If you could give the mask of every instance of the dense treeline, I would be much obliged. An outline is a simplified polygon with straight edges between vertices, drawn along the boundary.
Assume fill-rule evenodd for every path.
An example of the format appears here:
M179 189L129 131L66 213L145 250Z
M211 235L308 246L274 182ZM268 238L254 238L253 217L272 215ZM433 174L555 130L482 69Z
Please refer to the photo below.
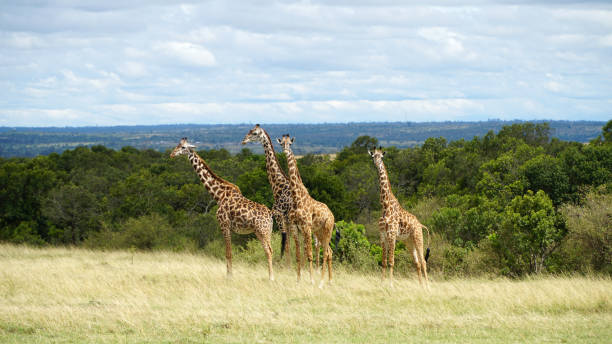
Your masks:
M421 146L402 149L387 146L385 160L394 192L402 204L432 230L430 270L446 274L483 274L515 276L543 272L599 272L612 275L612 125L611 120L603 127L602 134L588 144L551 139L548 123L518 123L470 140L448 141L441 137L427 139ZM154 249L159 248L201 250L215 254L219 253L221 236L214 215L217 206L200 182L186 159L170 159L169 154L150 149L140 150L128 146L116 151L99 145L89 148L83 147L33 158L0 159L0 240L37 245L84 245L88 247ZM356 269L372 270L380 259L377 222L380 211L377 173L366 151L380 144L376 137L361 136L331 159L325 155L306 155L298 161L302 177L312 196L328 205L336 217L342 237L334 259ZM246 148L235 155L224 149L198 151L218 175L238 185L246 197L269 206L274 202L266 176L264 156ZM411 259L400 244L397 249L398 270L412 271ZM259 246L249 242L250 236L235 236L235 240L244 252L258 254ZM277 154L282 166L287 167L283 154ZM296 135L296 148L301 138Z
M192 142L198 142L200 150L219 149L224 148L234 154L241 151L240 141L245 132L251 129L252 124L216 125L180 125L98 127L60 128L14 128L0 127L0 157L31 157L58 153L81 146L91 147L99 145L118 150L127 145L140 149L153 149L164 152L168 146L174 144L177 137L189 137ZM300 138L300 146L295 148L295 154L319 153L335 153L352 143L356 137L365 135L378 138L382 145L403 148L419 146L429 137L444 137L449 141L453 141L481 136L492 130L497 132L505 125L519 124L525 122L490 120L478 122L440 122L418 123L407 122L292 124L266 124L265 128L271 136L276 137L288 133ZM551 136L566 141L588 142L596 137L604 123L593 121L550 121ZM252 150L258 153L263 151L259 148L254 146Z

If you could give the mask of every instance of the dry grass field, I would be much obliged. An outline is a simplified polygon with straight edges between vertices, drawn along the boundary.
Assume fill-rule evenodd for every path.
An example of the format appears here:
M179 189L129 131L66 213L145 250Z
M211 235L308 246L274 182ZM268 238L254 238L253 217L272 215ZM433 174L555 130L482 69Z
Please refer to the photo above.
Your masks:
M321 290L307 282L296 283L294 271L275 266L277 281L269 283L265 266L252 266L235 263L233 280L225 280L225 262L199 254L159 252L146 253L92 251L80 249L49 248L39 249L0 244L0 343L15 343L295 343L304 342L339 343L351 342L364 343L424 342L431 343L531 343L536 342L605 343L612 339L612 280L608 278L546 277L519 281L466 279L445 281L434 280L430 292L421 289L413 276L401 276L393 283L381 283L378 275L361 275L337 269L334 284Z

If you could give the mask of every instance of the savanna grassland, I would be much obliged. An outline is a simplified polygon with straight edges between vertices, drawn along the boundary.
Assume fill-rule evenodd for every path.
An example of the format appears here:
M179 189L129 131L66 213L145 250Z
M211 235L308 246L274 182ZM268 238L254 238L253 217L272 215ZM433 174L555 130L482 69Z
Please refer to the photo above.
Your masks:
M234 262L234 279L225 279L225 261L200 254L159 251L96 251L72 248L37 248L0 244L0 341L6 343L189 343L212 342L216 343L349 342L372 343L417 342L437 343L460 342L473 343L582 342L603 343L612 338L612 280L608 277L541 277L516 280L502 279L458 279L444 280L433 274L430 292L421 288L413 275L399 275L393 283L381 281L378 273L362 274L336 268L334 283L319 290L304 279L296 284L294 271L275 263L276 281L269 283L265 266Z

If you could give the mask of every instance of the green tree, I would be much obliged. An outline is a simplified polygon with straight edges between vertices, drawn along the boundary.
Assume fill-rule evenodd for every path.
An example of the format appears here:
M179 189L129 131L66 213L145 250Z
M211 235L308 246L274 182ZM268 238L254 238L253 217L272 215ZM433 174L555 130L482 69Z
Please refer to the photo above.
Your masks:
M78 244L87 237L88 232L100 230L101 212L100 205L95 196L83 188L72 184L65 184L51 191L48 196L43 202L42 214L51 221L55 229L50 235L51 240L66 244Z
M541 273L546 266L547 260L558 247L567 231L561 217L555 211L552 202L545 192L540 190L536 193L529 191L523 196L517 196L505 209L499 231L490 235L489 237L506 273L516 276L528 273Z
M570 186L569 182L569 178L565 172L562 163L559 159L544 154L539 155L528 161L521 167L522 172L526 179L528 188L535 191L542 190L550 197L554 205L558 206L569 199Z

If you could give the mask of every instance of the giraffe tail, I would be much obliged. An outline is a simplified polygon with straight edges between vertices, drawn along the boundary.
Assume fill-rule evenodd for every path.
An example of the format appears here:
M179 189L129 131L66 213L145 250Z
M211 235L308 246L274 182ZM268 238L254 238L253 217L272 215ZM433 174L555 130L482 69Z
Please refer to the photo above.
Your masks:
M284 256L285 246L287 238L287 232L281 232L281 259Z
M425 256L424 258L427 263L430 254L430 250L429 245L430 235L429 230L426 226L422 225L422 228L425 228L427 231L427 246Z
M340 228L337 228L335 224L334 225L334 226L336 230L335 238L334 242L335 252L334 252L335 254L338 250L339 240L340 242L341 237Z

